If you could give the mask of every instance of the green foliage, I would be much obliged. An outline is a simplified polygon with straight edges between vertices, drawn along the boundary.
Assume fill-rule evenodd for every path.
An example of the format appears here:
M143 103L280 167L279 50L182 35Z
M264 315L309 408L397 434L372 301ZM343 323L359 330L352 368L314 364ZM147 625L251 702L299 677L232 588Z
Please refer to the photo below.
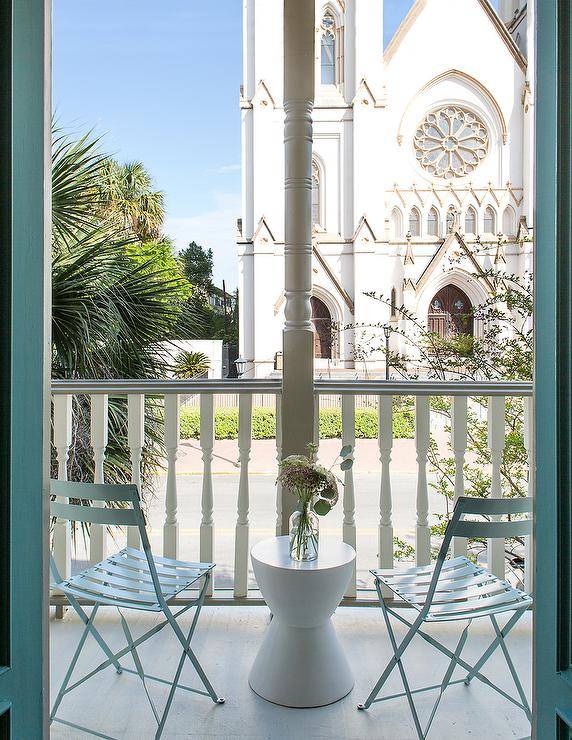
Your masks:
M148 378L165 377L170 366L169 353L160 349L163 343L195 333L197 319L186 300L190 290L174 258L170 242L158 234L163 221L162 197L150 188L151 179L140 164L121 167L100 151L100 140L88 134L76 140L56 130L52 150L52 373L55 378ZM109 399L110 444L107 451L106 480L122 482L129 479L130 460L126 437L126 403L119 399ZM71 478L77 480L92 480L93 464L90 446L90 412L88 398L74 397L74 436L70 459ZM149 398L146 402L146 443L143 456L143 474L155 467L162 458L162 434L161 411Z
M276 434L276 421L274 408L254 408L252 416L252 439L274 439ZM215 411L215 439L236 439L238 435L238 408L220 408ZM368 409L356 409L356 438L376 439L378 434L377 411ZM341 438L341 410L333 408L320 410L320 439ZM181 408L181 439L199 438L200 429L200 417L199 410L194 408ZM393 429L395 438L412 438L414 434L414 424L412 412L407 409L398 409L394 412Z
M189 301L195 312L201 314L201 325L199 339L218 339L227 342L238 342L238 291L236 291L236 298L233 309L229 304L226 319L223 313L214 310L209 301L209 295L213 289L213 254L211 249L207 249L193 241L188 247L179 253L178 260L185 277L192 286L192 294Z
M189 379L204 376L207 372L210 366L208 357L203 352L191 352L182 350L177 356L173 370L175 377L182 379Z
M101 219L117 226L117 228L127 230L134 234L142 241L157 239L160 235L165 213L163 192L153 189L151 177L141 162L119 163L107 156L102 165L98 186L99 190Z
M129 243L127 251L130 258L136 263L143 266L146 273L150 279L163 282L167 279L171 281L174 289L170 295L180 302L185 302L191 297L193 289L182 271L180 263L175 255L172 240L165 235L158 238L143 242L139 241Z
M252 416L252 439L274 439L276 434L276 421L274 409L266 408L254 408ZM215 438L219 440L224 439L238 439L238 408L220 408L215 410ZM200 438L200 414L198 408L188 408L182 407L180 414L180 433L182 439Z
M58 252L76 241L78 234L90 232L97 222L96 216L100 207L99 182L106 157L99 150L99 139L93 137L89 132L76 141L70 139L60 130L54 127L52 147L52 243L54 251Z
M393 551L394 559L398 561L413 561L415 556L415 548L403 540L397 537L393 537Z
M393 329L401 338L406 351L390 354L390 363L393 370L407 380L420 377L444 380L486 381L531 380L533 375L533 298L532 275L528 273L521 277L495 268L476 273L470 278L484 286L490 296L473 310L473 317L482 329L475 337L460 334L445 338L429 331L424 322L402 306L396 310L401 318L407 319L412 330ZM524 404L521 398L507 397L505 412L505 444L501 465L502 496L510 497L527 495L529 473L528 458L524 444ZM481 497L489 496L491 488L490 464L491 454L489 449L486 416L488 402L487 398L471 398L468 410L468 445L464 474L466 495ZM455 462L449 442L450 455L444 455L432 438L428 455L432 473L430 485L444 497L446 504L446 516L437 518L432 528L432 535L441 538L451 513L454 496ZM451 418L451 401L447 398L432 398L431 409L443 417L446 432L450 432ZM507 542L506 554L509 565L515 561L515 553L522 550L523 541L516 539ZM471 556L475 559L486 547L486 543L479 540L470 540ZM369 347L369 351L385 351L384 343ZM374 294L368 295L390 306L390 300ZM364 348L360 348L361 354L368 354Z
M201 291L205 301L208 296L208 292L212 286L213 260L213 254L211 249L206 249L197 243L192 241L186 249L182 250L179 254L179 258L183 272L188 281L194 286L196 290Z

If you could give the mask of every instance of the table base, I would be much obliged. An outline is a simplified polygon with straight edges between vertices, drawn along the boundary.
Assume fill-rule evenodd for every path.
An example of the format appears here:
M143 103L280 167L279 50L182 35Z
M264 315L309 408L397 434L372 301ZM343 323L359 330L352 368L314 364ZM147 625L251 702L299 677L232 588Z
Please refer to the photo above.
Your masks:
M316 627L301 628L288 625L275 616L270 624L249 676L249 683L254 692L266 700L283 706L303 708L323 706L340 700L352 690L354 683L353 676L330 619Z

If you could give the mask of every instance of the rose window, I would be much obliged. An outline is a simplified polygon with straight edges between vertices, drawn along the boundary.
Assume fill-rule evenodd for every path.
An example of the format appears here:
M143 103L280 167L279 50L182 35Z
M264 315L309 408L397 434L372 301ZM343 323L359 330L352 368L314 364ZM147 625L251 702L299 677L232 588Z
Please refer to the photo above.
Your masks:
M488 132L483 122L474 114L455 106L448 106L429 113L418 127L414 136L415 155L419 163L429 174L450 180L456 177L462 177L471 174L487 154L489 142Z

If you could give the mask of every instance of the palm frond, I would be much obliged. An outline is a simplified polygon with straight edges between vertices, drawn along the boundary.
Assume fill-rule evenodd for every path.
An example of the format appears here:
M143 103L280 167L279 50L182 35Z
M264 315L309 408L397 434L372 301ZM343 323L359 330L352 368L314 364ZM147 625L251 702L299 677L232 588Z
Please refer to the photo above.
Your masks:
M89 132L76 141L63 134L55 131L52 148L52 216L53 244L56 249L72 243L77 235L90 231L97 222L97 216L100 206L100 195L99 186L103 166L107 158L99 149L100 139L95 137Z

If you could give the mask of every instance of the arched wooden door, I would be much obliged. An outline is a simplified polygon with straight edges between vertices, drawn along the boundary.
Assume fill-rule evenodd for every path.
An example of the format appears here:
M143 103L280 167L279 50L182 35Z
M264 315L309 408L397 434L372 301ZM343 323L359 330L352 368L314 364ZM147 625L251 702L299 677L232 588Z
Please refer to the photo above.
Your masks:
M332 321L330 313L325 303L315 296L311 296L312 319L311 320L314 327L314 358L331 359L332 355Z
M474 322L472 314L472 304L468 297L461 289L454 285L447 285L436 293L430 303L428 313L428 330L437 334L444 338L457 334L473 335L474 329Z

